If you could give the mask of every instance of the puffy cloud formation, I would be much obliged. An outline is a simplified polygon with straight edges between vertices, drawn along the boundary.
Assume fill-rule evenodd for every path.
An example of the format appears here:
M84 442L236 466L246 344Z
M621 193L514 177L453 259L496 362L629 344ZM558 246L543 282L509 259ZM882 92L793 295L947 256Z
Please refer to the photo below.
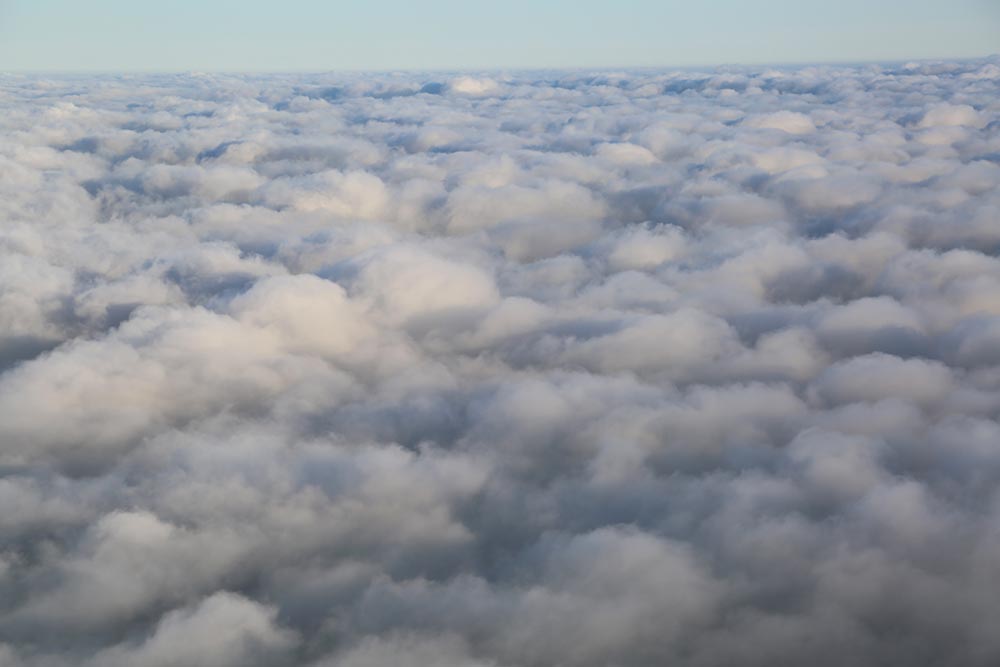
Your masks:
M689 72L475 74L453 78L416 75L175 75L0 78L0 666L6 667L226 665L506 667L1000 664L1000 258L1000 62Z

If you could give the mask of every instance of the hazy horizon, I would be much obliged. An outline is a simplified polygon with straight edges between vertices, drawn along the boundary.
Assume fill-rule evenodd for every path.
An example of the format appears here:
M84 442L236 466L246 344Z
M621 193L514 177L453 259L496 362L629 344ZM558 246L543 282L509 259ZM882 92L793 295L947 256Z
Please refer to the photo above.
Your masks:
M633 0L618 3L520 0L489 4L436 0L418 4L397 0L327 3L316 0L290 0L282 3L188 0L166 3L130 3L123 0L99 0L85 4L67 0L8 0L0 3L0 71L228 71L423 70L630 67L679 67L727 64L879 62L913 59L952 59L984 57L1000 50L1000 6L988 0L920 1L891 0L875 3L852 0L833 4L814 0L773 0L761 3L720 0L701 2Z

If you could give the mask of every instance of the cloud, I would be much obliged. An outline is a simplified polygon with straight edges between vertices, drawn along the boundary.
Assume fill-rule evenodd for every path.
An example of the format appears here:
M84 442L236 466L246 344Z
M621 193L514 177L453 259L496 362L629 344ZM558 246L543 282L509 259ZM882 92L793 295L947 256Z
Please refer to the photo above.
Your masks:
M807 134L816 131L816 126L812 118L802 113L783 110L750 118L745 123L748 127L780 130L790 134Z
M130 665L155 667L193 663L220 667L259 664L263 665L286 660L297 639L293 632L276 625L277 610L263 606L240 596L226 593L216 593L191 608L171 611L162 618L151 636L137 646L118 646L99 653L95 658L95 664L112 665Z
M238 665L508 667L620 665L994 665L1000 660L996 633L1000 467L1000 266L997 61L704 71L464 73L2 76L0 87L0 479L0 665L12 667Z

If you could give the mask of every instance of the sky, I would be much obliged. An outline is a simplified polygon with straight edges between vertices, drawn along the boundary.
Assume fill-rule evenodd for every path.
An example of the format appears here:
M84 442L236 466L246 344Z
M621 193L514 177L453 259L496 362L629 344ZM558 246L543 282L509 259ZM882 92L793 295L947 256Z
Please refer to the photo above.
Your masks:
M1000 52L1000 4L992 0L896 0L831 2L815 0L717 0L698 2L671 0L531 0L491 2L380 0L360 2L229 0L176 0L172 2L134 2L127 0L0 0L0 70L97 71L272 71L663 66L870 61L975 57Z

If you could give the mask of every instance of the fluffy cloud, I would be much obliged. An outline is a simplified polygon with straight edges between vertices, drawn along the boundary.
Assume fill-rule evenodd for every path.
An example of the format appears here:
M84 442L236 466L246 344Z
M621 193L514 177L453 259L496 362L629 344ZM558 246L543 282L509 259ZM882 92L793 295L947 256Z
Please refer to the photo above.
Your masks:
M996 60L888 66L485 75L178 75L0 78L0 500L0 666L9 667L244 665L507 667L619 665L995 665L1000 657L993 620L1000 600L1000 230L1000 109Z

